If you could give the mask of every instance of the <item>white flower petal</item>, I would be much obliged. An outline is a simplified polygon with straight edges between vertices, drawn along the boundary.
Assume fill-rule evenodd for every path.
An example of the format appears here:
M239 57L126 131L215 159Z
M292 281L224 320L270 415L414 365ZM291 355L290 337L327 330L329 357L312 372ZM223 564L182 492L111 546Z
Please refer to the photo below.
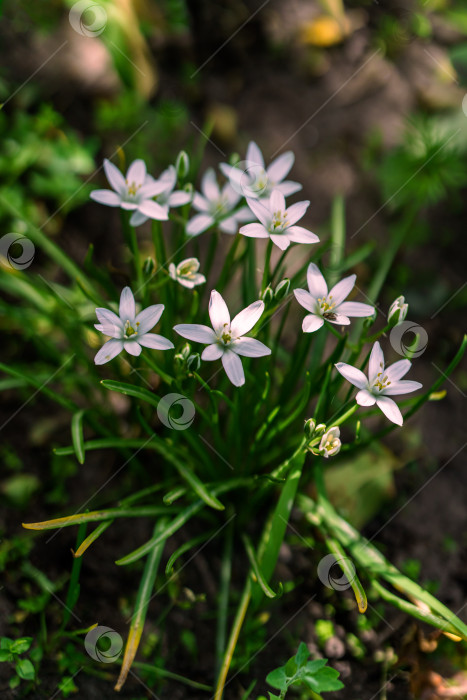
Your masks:
M269 238L269 234L266 228L262 224L258 223L251 223L243 226L239 229L239 233L248 237L259 238Z
M239 356L235 353L229 350L228 350L222 354L222 363L229 379L235 386L239 387L245 384L245 377L242 364Z
M128 201L122 200L120 204L121 208L125 210L132 211L136 210L138 208L138 204L134 201Z
M403 359L396 362L391 365L386 369L385 373L387 376L389 381L393 382L397 381L407 374L410 368L412 363L407 359Z
M264 161L263 156L261 151L255 142L251 141L249 144L247 149L246 160L249 163L254 163L259 165L264 168Z
M196 192L193 197L192 205L195 210L202 212L208 212L210 209L210 204L208 200L200 194Z
M401 426L403 423L403 418L401 413L397 405L393 400L385 396L381 396L376 399L376 404L389 420L396 424Z
M290 242L289 238L285 235L270 234L270 237L274 244L280 248L281 250L285 250L289 247L290 243Z
M420 382L408 380L398 381L392 382L388 387L383 390L383 395L400 395L410 393L419 389L423 386Z
M339 314L340 313L334 313L334 318L325 318L326 321L333 324L342 326L345 325L350 325L350 320L347 316Z
M123 333L123 321L113 312L104 308L96 308L96 315L100 323L103 327L105 335L113 337L120 337Z
M374 315L374 307L370 306L370 305L358 302L343 302L336 308L336 312L341 313L347 316L356 317L368 317Z
M135 210L131 216L130 219L130 225L134 227L140 226L148 220L148 217L143 214L139 210Z
M211 215L203 214L196 215L187 222L186 229L186 234L189 236L196 236L200 234L212 226L215 222Z
M189 193L182 190L177 190L169 195L168 203L170 207L174 207L173 208L182 206L190 202L192 198L192 194Z
M295 297L300 305L308 311L314 313L316 310L316 304L317 306L316 300L308 291L301 289L295 289L294 292Z
M327 285L324 277L315 263L309 263L307 270L307 282L310 293L315 299L326 297L328 293Z
M109 183L114 190L120 195L126 194L127 189L125 179L123 175L117 167L108 159L104 159L103 165L106 176Z
M118 339L111 339L105 343L95 356L94 361L96 365L101 365L106 363L111 360L119 354L123 349L123 342Z
M152 219L161 221L168 220L168 213L167 208L162 206L156 202L148 199L140 202L138 206L138 210L146 216Z
M167 183L155 180L143 185L138 191L137 194L140 200L150 199L155 196L161 193L167 189Z
M343 279L335 285L329 292L329 297L333 296L332 297L332 302L339 305L344 301L354 287L356 279L356 275L354 274Z
M138 356L140 355L142 350L141 346L138 341L132 340L128 340L123 343L125 351L129 353L130 355L134 356Z
M142 186L145 182L146 174L146 165L142 159L136 159L129 167L126 175L126 179L129 185L133 184Z
M223 355L224 351L224 347L218 343L214 343L207 346L203 351L201 355L201 359L207 361L213 361L219 359Z
M222 296L216 290L212 290L209 303L209 314L214 331L218 334L222 332L225 326L230 326L230 316L228 308Z
M206 344L214 343L217 339L215 332L207 326L198 324L179 324L174 326L174 330L183 337L189 340Z
M232 235L234 235L237 233L239 225L234 215L222 220L219 224L219 229L225 233Z
M302 190L303 186L299 183L292 181L285 181L277 184L275 188L279 189L286 198Z
M208 169L203 176L201 183L201 189L204 195L208 201L213 201L218 200L220 196L220 192L218 184L216 178L215 172L212 168L208 168Z
M363 389L358 392L355 398L358 404L362 406L371 406L375 404L376 400L375 396L371 392L366 389Z
M271 220L271 216L269 210L260 202L251 198L247 198L247 203L249 207L261 224L268 228Z
M243 337L235 342L231 347L234 352L242 356L249 357L260 357L270 355L271 351L265 344L253 338L247 337Z
M376 378L379 373L384 371L384 356L380 345L378 341L374 343L370 356L369 361L369 370L368 374L369 378L369 383L373 384Z
M164 310L164 304L156 304L148 307L140 312L136 317L135 321L137 327L134 329L140 334L144 334L150 331L158 322Z
M231 332L233 337L238 338L249 332L257 322L261 316L264 310L264 302L258 300L244 309L235 316L231 323Z
M126 286L122 291L120 299L119 310L119 315L123 322L127 320L134 321L136 313L135 302L134 296L130 288L131 287Z
M299 243L311 244L319 242L319 237L315 234L313 232L309 231L303 227L294 225L286 229L286 234L290 241L294 242Z
M90 198L95 201L104 205L113 207L117 207L121 205L121 199L120 195L115 192L111 190L101 189L91 191Z
M237 210L234 215L237 220L241 222L248 222L252 221L253 217L253 214L250 208L246 206L244 206Z
M295 157L293 151L289 151L278 156L267 168L266 171L269 179L274 183L280 183L287 175L293 166Z
M324 319L314 314L308 314L303 320L302 324L302 328L303 332L308 333L316 331L324 325Z
M283 194L278 189L274 189L270 195L269 206L271 212L277 212L279 211L284 212L286 208L285 198Z
M174 348L174 346L172 342L166 338L158 334L147 333L138 338L138 341L142 346L158 350L166 350Z
M339 373L347 379L351 383L361 389L367 388L368 382L366 377L362 371L348 364L341 362L334 364Z
M296 203L287 208L287 219L289 223L289 226L292 226L303 217L309 206L310 201L303 201Z
M226 210L229 211L233 209L237 204L241 198L242 195L227 182L223 187L221 196L223 200L227 202Z

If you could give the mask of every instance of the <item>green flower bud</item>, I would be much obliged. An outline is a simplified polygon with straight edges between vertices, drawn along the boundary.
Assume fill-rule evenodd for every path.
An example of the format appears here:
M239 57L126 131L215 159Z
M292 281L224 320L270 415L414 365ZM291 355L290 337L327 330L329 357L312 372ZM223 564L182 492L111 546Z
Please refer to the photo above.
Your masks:
M201 361L200 354L198 353L194 353L189 356L187 360L187 367L189 371L194 372L198 371L201 365Z
M276 301L280 301L288 295L290 287L290 281L287 277L278 284L275 290L274 296Z
M183 150L178 154L175 165L178 179L183 180L188 174L190 166L189 155Z
M317 436L323 434L326 430L326 425L322 423L323 424L318 424L315 429L315 436Z
M149 276L154 272L155 266L155 262L152 257L147 257L143 264L143 272L145 276Z
M310 439L312 438L315 431L316 425L316 421L312 418L305 420L304 429L304 431L307 438Z
M269 304L273 301L274 297L274 293L271 287L268 285L264 291L261 296L262 301L267 305Z
M388 312L388 323L394 326L402 322L406 318L408 310L408 305L405 301L404 296L399 296L391 305Z

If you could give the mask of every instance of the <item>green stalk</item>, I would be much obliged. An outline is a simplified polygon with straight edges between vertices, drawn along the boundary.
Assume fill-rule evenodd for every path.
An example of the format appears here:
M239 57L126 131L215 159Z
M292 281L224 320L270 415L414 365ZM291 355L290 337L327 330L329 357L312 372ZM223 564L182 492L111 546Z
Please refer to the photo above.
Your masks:
M272 240L269 238L266 251L264 266L262 282L261 289L261 293L262 295L267 286L270 278L270 261L272 252L273 244Z

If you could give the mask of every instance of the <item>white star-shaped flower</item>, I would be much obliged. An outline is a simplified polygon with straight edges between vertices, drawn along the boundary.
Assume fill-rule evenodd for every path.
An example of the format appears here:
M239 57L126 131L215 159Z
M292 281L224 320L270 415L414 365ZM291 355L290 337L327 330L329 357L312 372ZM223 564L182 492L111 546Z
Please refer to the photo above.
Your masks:
M216 224L223 233L234 234L238 232L239 222L251 220L252 216L250 210L246 207L241 207L238 211L233 211L241 198L241 194L235 191L229 183L225 184L221 190L217 182L214 170L210 167L205 173L201 182L201 188L202 194L196 192L193 199L193 207L200 213L191 218L187 223L186 232L188 236L196 236Z
M206 279L204 275L198 272L200 265L198 258L190 258L184 260L177 265L170 263L168 269L169 275L173 280L178 282L185 287L191 289L198 285L205 283Z
M286 197L302 190L302 185L296 182L284 180L294 164L294 155L292 151L280 154L266 169L263 156L261 151L255 142L250 141L247 151L246 160L235 166L223 163L219 166L224 175L228 178L234 189L245 197L259 199L268 198L274 189L278 189Z
M94 190L90 195L91 199L108 206L120 208L134 212L129 224L135 225L133 217L138 213L152 219L161 220L168 220L167 210L151 198L160 193L168 186L165 182L155 181L147 175L145 162L140 159L135 160L129 167L125 178L113 163L106 159L104 159L104 168L107 178L113 190Z
M304 201L293 204L287 209L284 194L276 188L266 203L258 200L247 198L247 204L258 219L260 223L251 223L241 227L239 232L246 236L256 238L269 238L282 250L287 249L291 242L304 243L309 244L319 242L317 235L300 226L295 225L304 215L310 203L309 201Z
M212 327L196 324L181 324L174 327L175 331L186 339L208 345L204 350L201 356L202 360L212 361L221 359L228 378L235 386L240 387L245 383L245 377L241 360L239 356L252 357L259 357L271 354L271 350L261 342L253 338L244 336L256 325L264 310L264 304L261 300L254 302L235 316L231 322L229 311L223 297L214 289L211 293L209 305L209 311Z
M160 304L150 306L137 314L134 296L130 288L126 286L121 293L119 309L119 316L110 310L103 308L96 308L96 314L100 324L95 324L95 328L110 338L99 351L95 357L95 364L99 365L104 364L113 359L123 350L134 356L139 356L142 350L142 346L153 349L162 350L172 349L174 346L172 342L160 335L148 332L158 323L164 309L164 305Z
M307 280L309 291L298 289L294 290L294 294L300 305L310 312L304 319L302 325L303 331L307 333L316 331L323 326L325 320L338 325L350 325L349 317L368 317L373 315L375 309L367 304L359 302L348 302L344 301L355 285L356 275L354 274L340 281L328 292L327 284L322 274L314 263L310 263L307 270Z
M348 364L340 362L335 365L340 374L360 390L356 396L357 403L362 406L371 406L376 404L389 420L399 425L403 425L403 417L396 403L388 396L407 394L422 388L422 384L415 381L399 381L410 370L411 362L406 359L398 361L385 369L384 358L379 342L375 342L370 355L368 377L360 370Z

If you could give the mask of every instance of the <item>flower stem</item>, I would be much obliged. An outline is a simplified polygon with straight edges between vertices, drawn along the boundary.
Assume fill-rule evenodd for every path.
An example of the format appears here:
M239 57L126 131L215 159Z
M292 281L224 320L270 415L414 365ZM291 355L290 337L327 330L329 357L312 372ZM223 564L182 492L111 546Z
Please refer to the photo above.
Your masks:
M235 256L238 246L242 237L241 235L237 233L228 252L220 275L216 285L216 289L221 292L225 286L226 282L228 278L231 274Z
M270 262L273 244L270 238L268 241L265 259L261 289L261 293L263 293L267 286L270 278Z
M356 402L350 409L337 419L331 421L332 425L333 428L342 424L355 413L358 408L358 404Z

